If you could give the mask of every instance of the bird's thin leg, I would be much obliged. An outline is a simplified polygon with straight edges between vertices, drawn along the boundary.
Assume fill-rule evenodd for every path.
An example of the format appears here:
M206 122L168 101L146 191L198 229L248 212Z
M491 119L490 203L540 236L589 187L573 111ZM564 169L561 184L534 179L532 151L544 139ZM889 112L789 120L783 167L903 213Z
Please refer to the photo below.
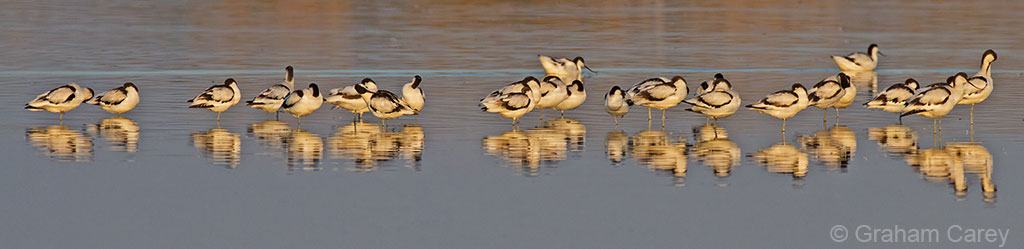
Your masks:
M896 114L898 115L898 119L899 125L902 125L902 114Z
M275 120L278 121L279 121L279 113L281 112L275 112Z
M651 121L652 119L652 112L651 108L648 108L648 120Z
M785 133L786 121L785 117L783 120L782 128L782 132Z
M971 104L970 119L970 123L972 126L972 128L974 123L973 118L974 104Z
M561 110L561 112L560 117L563 118L564 118L564 110Z
M59 124L63 124L62 123L63 112L60 112L59 115Z
M933 121L933 135L936 134L937 134L937 129L936 131L937 123L937 118L934 118Z
M834 107L834 108L836 111L836 119L838 120L840 116L839 113L838 107Z
M221 116L221 112L218 112L217 120L219 123Z
M826 122L827 118L827 107L823 109L823 123Z
M544 119L544 110L542 107L540 110L540 120L543 121Z
M615 126L617 127L619 123L618 120L619 119L615 116L613 116L613 118L615 122Z
M665 126L666 110L662 110L662 115L661 124L664 129Z

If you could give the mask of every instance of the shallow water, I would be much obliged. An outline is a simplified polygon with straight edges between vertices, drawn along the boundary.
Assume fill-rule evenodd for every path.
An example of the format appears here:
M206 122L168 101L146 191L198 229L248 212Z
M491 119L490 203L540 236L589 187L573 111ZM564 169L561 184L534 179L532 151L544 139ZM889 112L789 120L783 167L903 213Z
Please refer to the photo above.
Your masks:
M0 120L4 163L0 170L0 240L11 248L268 248L298 247L389 248L584 248L889 247L995 247L1000 243L885 243L835 242L828 235L834 225L875 227L946 228L953 224L974 228L1011 229L1007 247L1021 247L1022 176L1024 113L1016 104L1024 95L1019 28L1024 2L871 2L847 1L759 3L734 2L698 3L589 1L584 3L439 1L350 3L290 2L80 2L34 1L0 3L0 46L5 52L0 68L4 119ZM886 55L875 75L858 75L857 102L823 125L820 110L812 107L788 121L786 134L779 133L781 121L744 109L714 126L704 126L704 118L678 107L670 110L665 128L647 122L643 108L633 108L617 128L601 106L603 93L613 85L628 86L650 77L683 75L692 87L722 71L747 103L799 81L807 86L838 71L827 56L861 50L876 42ZM385 89L395 90L419 73L429 100L420 116L397 119L386 130L369 114L366 123L352 124L352 114L324 107L297 125L294 119L236 105L217 123L213 112L186 108L185 100L229 76L238 80L246 99L282 79L284 65L296 67L296 86L315 81L325 89L338 88L371 76ZM982 51L992 48L1001 55L994 65L996 93L975 108L973 133L968 120L970 108L959 106L943 120L942 137L935 136L928 118L907 116L899 126L895 114L861 108L873 92L912 76L927 85L959 71L976 72ZM543 75L535 55L582 56L597 73L587 73L588 102L562 119L549 110L543 123L535 112L524 117L521 131L513 131L508 119L478 111L477 100L492 90L528 75ZM130 80L139 86L144 102L120 119L89 105L67 113L59 126L56 114L24 111L21 106L35 95L67 82L76 82L101 92Z

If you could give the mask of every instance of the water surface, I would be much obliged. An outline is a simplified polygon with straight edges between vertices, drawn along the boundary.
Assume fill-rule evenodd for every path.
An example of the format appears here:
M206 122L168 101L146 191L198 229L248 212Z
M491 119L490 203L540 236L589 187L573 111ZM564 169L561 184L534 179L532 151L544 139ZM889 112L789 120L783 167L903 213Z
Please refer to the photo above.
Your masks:
M877 247L894 245L831 241L829 231L834 225L937 228L958 224L965 227L1010 229L1009 247L1021 247L1022 201L1019 164L1024 140L1024 112L1017 106L1024 93L1019 29L1024 2L805 1L692 3L591 1L573 2L379 1L375 2L121 1L93 2L32 1L0 3L0 46L3 50L0 134L5 162L0 169L0 240L11 248L402 248L602 248ZM627 86L651 77L685 76L691 87L719 72L725 73L747 103L797 82L809 85L838 72L827 56L862 50L876 42L886 54L876 74L857 75L857 101L823 126L820 109L810 108L788 121L786 134L779 133L781 121L744 109L710 127L700 115L670 109L665 127L647 122L643 108L634 107L617 128L601 106L603 93L613 85ZM233 76L247 99L282 78L285 65L295 66L297 86L316 81L324 89L344 87L371 76L385 89L397 90L415 74L423 75L428 107L418 116L398 119L385 129L369 114L365 123L352 123L353 114L324 107L296 126L296 119L238 106L227 111L218 125L213 112L185 108L189 99L209 85ZM962 70L974 74L984 49L995 49L1000 56L994 67L996 93L975 108L973 133L968 121L969 108L959 107L943 120L942 137L934 136L929 118L909 117L899 126L895 114L860 108L876 90L911 77L930 84ZM565 116L528 114L517 132L504 117L478 111L477 100L494 89L528 75L543 75L535 54L584 57L597 74L587 73L588 102ZM70 81L104 92L129 80L140 86L143 103L119 119L92 106L79 107L58 124L56 114L24 111L21 106L35 95ZM898 244L924 248L999 244Z

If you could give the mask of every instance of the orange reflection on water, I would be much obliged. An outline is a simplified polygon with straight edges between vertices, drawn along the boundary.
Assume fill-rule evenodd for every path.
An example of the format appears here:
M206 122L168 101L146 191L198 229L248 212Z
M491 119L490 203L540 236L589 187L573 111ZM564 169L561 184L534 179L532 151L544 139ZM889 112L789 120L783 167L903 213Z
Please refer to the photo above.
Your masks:
M66 126L56 125L57 126L39 127L33 127L26 130L26 136L30 145L35 147L40 150L43 154L54 160L62 162L88 162L92 161L94 154L92 138L77 131L71 130Z

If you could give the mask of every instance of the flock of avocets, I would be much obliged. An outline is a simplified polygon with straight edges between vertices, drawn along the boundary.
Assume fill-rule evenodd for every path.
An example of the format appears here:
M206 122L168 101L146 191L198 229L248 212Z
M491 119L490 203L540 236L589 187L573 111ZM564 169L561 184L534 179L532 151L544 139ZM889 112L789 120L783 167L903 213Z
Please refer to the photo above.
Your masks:
M295 89L293 68L288 65L284 82L271 86L247 102L248 106L271 113L288 112L298 119L317 110L325 102L350 111L362 119L362 114L369 111L387 126L387 120L409 115L417 115L424 107L426 96L420 86L422 78L418 75L402 88L401 97L389 91L380 89L372 79L366 78L357 84L343 88L330 90L325 96L316 84L311 82L306 89ZM517 128L519 118L538 108L543 119L543 109L549 108L560 111L572 110L583 104L586 98L583 82L583 69L589 69L581 56L571 59L538 55L546 74L541 80L528 76L492 92L480 101L481 110L512 119L513 126ZM652 120L651 109L662 110L662 126L664 126L665 111L683 102L691 106L686 111L699 113L716 120L732 115L741 105L741 98L723 74L717 73L712 80L702 82L691 97L685 78L678 76L667 78L650 78L625 89L615 86L605 95L605 109L616 121L627 113L632 105L648 107L648 120ZM983 52L980 70L973 77L961 72L947 78L945 82L930 84L921 91L919 82L911 78L891 86L864 105L869 108L900 114L900 118L915 114L933 118L933 125L956 106L971 104L973 125L973 105L983 101L992 93L991 63L998 59L993 49ZM857 52L832 58L843 72L820 81L809 89L800 84L793 84L791 88L775 92L746 107L783 120L782 131L785 131L785 120L810 106L824 109L824 120L830 107L838 111L851 105L857 92L847 73L873 71L878 64L879 46L871 43L866 53ZM130 82L94 97L92 90L73 83L58 87L40 95L25 105L28 110L60 113L60 117L84 103L97 105L104 110L118 115L133 109L140 101L138 88ZM229 77L223 84L211 86L188 102L190 108L204 108L220 114L241 101L242 95L235 80Z

